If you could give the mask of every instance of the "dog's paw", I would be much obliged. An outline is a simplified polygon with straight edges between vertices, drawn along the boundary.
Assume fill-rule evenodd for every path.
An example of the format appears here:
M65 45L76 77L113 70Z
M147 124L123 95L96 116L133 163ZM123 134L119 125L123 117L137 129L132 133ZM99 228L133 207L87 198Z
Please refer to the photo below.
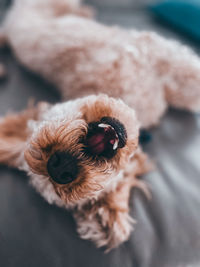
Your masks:
M82 212L76 213L75 216L77 220L78 230L79 235L80 233L81 238L90 240L94 242L97 247L106 247L106 252L110 251L110 250L119 246L123 242L127 241L133 228L133 225L135 222L126 211L115 209L110 209L106 207L100 207L94 212L92 210L90 214Z
M101 221L102 229L105 233L105 239L103 240L99 240L95 243L100 247L105 246L107 247L107 252L112 249L117 247L122 243L128 240L131 232L133 229L133 224L136 222L130 216L127 211L112 209L107 209L103 207L99 209L98 214L100 215L99 219L100 223Z

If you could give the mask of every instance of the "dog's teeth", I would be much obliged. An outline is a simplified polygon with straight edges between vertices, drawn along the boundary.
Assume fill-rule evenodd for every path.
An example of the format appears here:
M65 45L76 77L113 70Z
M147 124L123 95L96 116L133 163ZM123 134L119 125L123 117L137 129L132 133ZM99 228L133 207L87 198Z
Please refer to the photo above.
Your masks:
M113 146L113 150L115 150L119 147L118 146L119 141L117 140L115 140L115 142Z
M101 124L98 125L98 127L102 128L106 128L110 127L110 125L101 123Z

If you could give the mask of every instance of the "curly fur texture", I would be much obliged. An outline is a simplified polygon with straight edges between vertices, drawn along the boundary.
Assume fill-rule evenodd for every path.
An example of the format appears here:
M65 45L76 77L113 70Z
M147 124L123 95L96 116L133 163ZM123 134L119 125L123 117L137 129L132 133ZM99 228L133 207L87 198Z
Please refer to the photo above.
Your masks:
M42 196L51 204L56 204L59 206L73 209L78 225L78 230L81 236L93 240L98 246L105 245L110 249L118 245L129 237L131 229L131 222L128 212L128 200L130 191L133 186L145 187L142 183L136 180L136 176L146 172L148 168L146 156L138 149L138 136L139 124L134 111L121 101L104 95L92 96L93 95L51 106L45 103L41 103L36 106L18 114L9 114L0 121L0 162L18 168L27 172L31 178L31 183ZM84 151L85 146L84 141L87 135L89 123L100 120L103 117L113 117L122 122L126 129L128 138L127 137L126 146L118 150L116 155L111 159L95 158L88 156ZM49 175L47 169L47 163L49 159L56 151L67 151L74 156L79 159L79 167L81 170L76 180L68 184L61 185L55 182ZM102 221L98 218L98 227L94 233L95 226L97 223L95 214L106 208L105 217L102 212ZM87 221L85 215L91 213ZM97 240L97 236L102 236L102 239ZM121 206L127 207L123 211ZM116 232L111 228L115 226ZM118 222L114 223L117 217ZM129 161L133 161L130 166ZM121 204L118 203L120 197ZM87 236L85 230L87 227ZM118 233L125 233L122 235Z
M151 169L147 157L138 146L138 127L149 127L157 123L169 105L193 111L200 111L200 60L190 49L173 41L166 40L154 33L146 32L128 31L115 27L108 27L91 20L92 10L88 7L81 5L80 0L16 0L13 5L3 25L0 35L0 40L2 44L6 42L10 45L19 61L31 70L36 72L55 84L61 92L64 99L76 99L53 106L43 103L38 106L20 114L11 114L0 121L0 162L25 170L31 177L31 183L43 196L47 201L68 208L72 208L77 221L78 231L82 238L93 240L98 247L105 246L109 249L116 247L121 243L128 239L134 222L130 217L129 212L128 201L131 188L137 186L141 188L147 193L146 186L136 178ZM99 159L88 156L84 151L85 143L82 141L86 138L90 122L98 122L104 116L116 118L125 126L128 138L125 147L117 149L116 155L111 159ZM80 171L77 179L67 185L59 184L52 180L47 171L47 163L49 159L57 151L68 151L79 160Z

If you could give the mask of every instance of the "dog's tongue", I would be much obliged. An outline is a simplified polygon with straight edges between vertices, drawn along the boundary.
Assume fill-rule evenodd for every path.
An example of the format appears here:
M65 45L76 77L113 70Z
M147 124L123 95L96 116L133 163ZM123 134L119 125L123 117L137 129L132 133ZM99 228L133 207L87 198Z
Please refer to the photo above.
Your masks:
M102 153L107 149L110 144L114 144L115 140L112 140L109 135L106 135L105 132L100 132L95 134L89 138L88 138L87 142L91 152L97 155L101 154Z
M88 142L88 146L89 146L92 153L97 154L97 155L102 153L105 150L104 135L103 133L98 133L92 136L87 140Z
M85 140L85 150L87 154L94 156L92 157L99 156L104 157L108 159L113 157L117 152L118 148L121 148L125 146L127 137L126 131L122 123L121 123L116 119L109 117L103 117L100 121L96 122L91 122L88 126L88 133Z

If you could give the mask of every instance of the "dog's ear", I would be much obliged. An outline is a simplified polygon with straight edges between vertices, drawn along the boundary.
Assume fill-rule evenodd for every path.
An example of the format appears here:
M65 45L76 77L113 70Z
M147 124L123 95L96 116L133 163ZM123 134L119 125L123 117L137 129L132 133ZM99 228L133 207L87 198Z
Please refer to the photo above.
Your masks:
M20 167L21 163L23 160L23 155L27 140L29 138L30 132L28 128L28 120L38 120L39 116L44 109L48 108L48 104L43 102L34 107L32 105L25 110L19 113L14 113L6 115L5 117L0 119L0 164L4 164L13 167Z

